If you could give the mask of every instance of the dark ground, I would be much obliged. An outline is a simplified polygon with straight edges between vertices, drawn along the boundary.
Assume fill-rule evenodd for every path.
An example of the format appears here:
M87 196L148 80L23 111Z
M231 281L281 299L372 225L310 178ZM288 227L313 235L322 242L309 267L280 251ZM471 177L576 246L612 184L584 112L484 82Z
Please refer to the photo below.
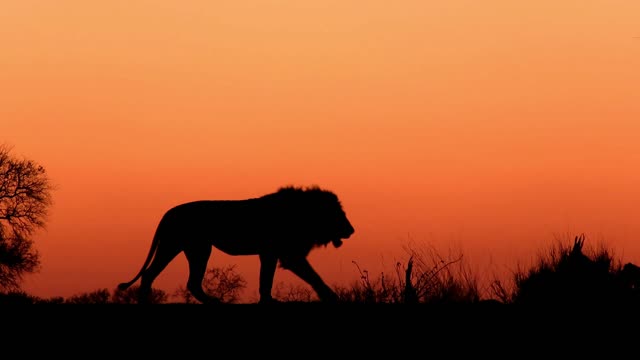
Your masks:
M224 305L189 305L183 304L141 305L40 305L0 307L5 348L21 341L19 348L26 353L45 351L47 356L116 358L140 356L184 357L201 356L220 358L256 356L309 358L326 357L417 358L475 356L507 357L514 359L576 357L582 351L588 350L589 358L605 349L607 358L614 358L617 351L637 350L639 309L562 307L529 307L489 304L461 305L372 305L354 304L288 303L275 305L244 304Z

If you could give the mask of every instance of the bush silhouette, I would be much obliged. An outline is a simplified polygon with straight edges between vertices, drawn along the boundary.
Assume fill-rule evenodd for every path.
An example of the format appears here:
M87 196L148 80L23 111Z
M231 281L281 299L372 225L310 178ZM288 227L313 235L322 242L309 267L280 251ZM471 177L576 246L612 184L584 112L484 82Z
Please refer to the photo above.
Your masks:
M638 281L638 276L633 271L638 268L632 264L628 264L623 267L615 261L610 251L602 248L590 255L584 253L584 235L575 237L572 246L561 246L551 249L547 257L541 257L536 265L527 271L520 271L515 274L515 288L511 296L511 302L519 304L605 304L627 302L638 298L633 284Z

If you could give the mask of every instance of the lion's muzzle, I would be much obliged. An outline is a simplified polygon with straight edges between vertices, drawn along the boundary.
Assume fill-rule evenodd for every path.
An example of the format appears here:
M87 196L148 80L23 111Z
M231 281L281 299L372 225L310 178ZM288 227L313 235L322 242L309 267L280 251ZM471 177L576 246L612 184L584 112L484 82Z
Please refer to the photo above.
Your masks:
M339 248L343 243L342 239L346 239L350 237L354 232L355 231L352 225L347 221L346 222L346 229L344 232L344 234L339 237L337 237L332 240L332 244L333 244L335 248Z

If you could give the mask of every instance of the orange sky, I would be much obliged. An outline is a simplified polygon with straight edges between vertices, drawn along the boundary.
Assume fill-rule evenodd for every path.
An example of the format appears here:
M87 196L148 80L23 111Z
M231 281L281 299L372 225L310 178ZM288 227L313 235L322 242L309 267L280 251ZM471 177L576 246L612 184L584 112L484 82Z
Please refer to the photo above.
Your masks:
M25 290L41 296L66 296L113 286L134 276L144 260L157 222L167 208L184 201L207 198L244 198L262 195L288 184L317 184L337 192L357 232L341 249L318 249L310 259L329 283L358 279L354 261L374 272L391 268L409 239L447 249L460 248L471 261L505 271L516 261L526 261L558 235L586 232L588 241L603 241L626 261L640 262L640 228L636 207L640 200L640 39L640 2L633 0L543 0L532 2L501 0L401 1L327 0L317 3L294 1L179 1L175 0L90 2L77 0L39 1L0 1L0 142L46 166L58 188L46 231L38 232L36 245L42 256L42 271L25 279ZM214 250L210 266L237 263L249 284L246 295L255 295L258 260L232 258ZM181 256L158 279L155 285L171 292L186 281L186 263ZM290 280L281 270L275 280Z

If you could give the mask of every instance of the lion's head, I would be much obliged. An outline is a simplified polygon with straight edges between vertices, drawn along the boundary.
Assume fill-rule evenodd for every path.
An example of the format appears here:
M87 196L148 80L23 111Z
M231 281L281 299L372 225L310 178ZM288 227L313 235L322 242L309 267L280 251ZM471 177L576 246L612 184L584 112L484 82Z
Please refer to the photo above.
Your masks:
M337 248L343 244L343 239L349 238L354 232L354 228L348 219L344 210L337 196L330 191L322 189L316 186L305 188L289 186L280 188L275 195L286 203L291 212L292 227L296 234L312 242L312 246L325 246L330 242Z

